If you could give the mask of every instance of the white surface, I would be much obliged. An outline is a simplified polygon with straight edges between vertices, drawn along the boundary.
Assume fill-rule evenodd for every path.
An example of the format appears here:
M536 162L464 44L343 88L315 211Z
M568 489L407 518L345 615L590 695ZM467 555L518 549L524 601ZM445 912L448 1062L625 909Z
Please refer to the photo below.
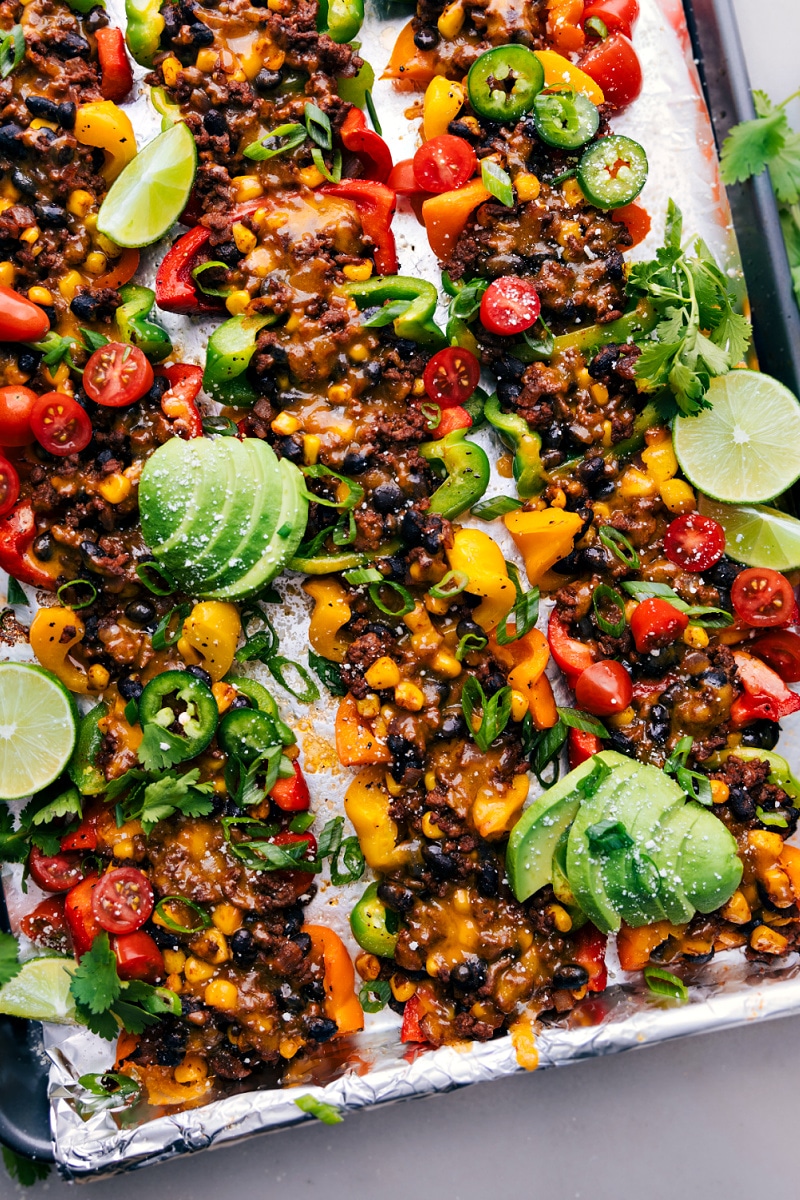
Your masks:
M771 1200L797 1197L798 1185L791 1167L780 1168L786 1132L777 1114L794 1112L799 1061L800 1018L701 1038L551 1072L475 1087L456 1095L350 1116L340 1128L317 1127L260 1138L243 1145L91 1186L91 1194L122 1200L156 1193L165 1200L216 1200L220 1197L304 1196L316 1200L394 1200L412 1194L449 1200L477 1200L489 1194L618 1200L644 1190L654 1200L683 1196L734 1200L769 1190ZM735 0L753 82L779 101L800 85L796 54L800 39L800 8L795 0ZM66 1186L53 1179L26 1194L66 1197ZM0 1197L10 1197L16 1189L0 1176Z

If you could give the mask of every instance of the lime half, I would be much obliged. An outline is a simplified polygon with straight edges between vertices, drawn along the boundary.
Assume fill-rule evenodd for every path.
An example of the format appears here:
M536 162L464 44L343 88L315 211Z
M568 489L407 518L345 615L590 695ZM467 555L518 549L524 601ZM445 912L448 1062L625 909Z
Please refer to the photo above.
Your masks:
M774 508L756 505L723 505L702 496L698 505L701 513L714 519L723 527L726 537L726 553L735 560L751 567L767 567L783 572L800 568L800 521Z
M20 798L42 789L58 777L69 761L76 740L77 710L71 695L54 675L35 665L4 662L0 664L0 800L10 800Z
M800 477L800 403L789 390L772 377L750 370L736 370L712 380L708 395L713 407L702 411L697 417L677 417L673 431L674 447L682 470L693 485L706 495L727 503L761 503L780 495Z
M182 121L155 138L126 166L113 184L100 208L97 224L98 230L118 245L125 247L139 247L149 245L161 238L179 217L187 202L194 180L197 162L197 152L193 134Z
M69 1023L75 1021L75 1005L69 990L71 974L75 967L74 961L57 957L43 957L30 960L23 964L21 972L0 989L0 1013L18 1017L60 1023Z

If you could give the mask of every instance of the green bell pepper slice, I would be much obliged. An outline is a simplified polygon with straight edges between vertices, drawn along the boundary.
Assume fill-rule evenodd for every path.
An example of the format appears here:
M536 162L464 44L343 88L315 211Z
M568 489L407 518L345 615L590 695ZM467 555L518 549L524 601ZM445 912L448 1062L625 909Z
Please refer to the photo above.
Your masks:
M163 87L152 87L150 91L150 98L154 108L162 116L161 131L165 132L182 119L182 114L179 106L170 102Z
M548 361L574 348L585 354L590 354L605 345L629 343L642 334L650 332L656 325L658 318L648 301L642 299L633 310L614 321L604 325L592 325L576 329L543 341L539 349L526 340L515 343L509 347L509 354L523 362Z
M294 745L297 740L293 731L281 718L277 702L265 686L248 677L228 674L223 681L232 685L242 694L254 703L259 711L269 716L272 721L279 739L284 746Z
M484 408L485 419L498 431L504 444L514 451L513 466L513 473L519 496L524 499L535 497L542 491L547 479L540 457L541 439L521 416L501 411L498 397L496 393L486 401Z
M319 0L317 19L317 32L328 35L336 44L344 44L350 42L357 36L364 18L364 0Z
M208 342L203 383L204 389L216 400L226 405L237 407L249 407L257 401L258 395L244 375L255 352L258 332L276 320L275 315L261 316L235 316L226 321L215 330Z
M440 440L424 443L419 448L421 455L429 461L437 460L442 462L447 472L447 478L431 497L429 511L451 520L468 509L484 495L490 479L490 467L488 457L481 447L466 440L467 429L457 429Z
M116 311L115 318L121 339L131 343L140 349L151 361L160 362L172 352L172 342L166 331L159 324L146 320L155 302L155 292L149 288L133 285L126 285L118 290L123 303Z
M364 326L374 328L393 323L396 335L426 345L444 346L446 337L432 319L438 302L438 294L435 286L427 281L413 277L399 276L377 276L366 281L347 284L342 288L343 293L354 299L360 309L391 302L385 309L368 320Z
M69 776L82 795L96 795L105 791L107 783L104 773L96 766L96 760L103 742L104 735L98 724L107 713L107 706L101 703L96 705L80 719L76 745L67 768Z
M160 12L162 0L125 0L125 9L127 22L126 41L131 54L137 63L148 68L152 67L154 55L159 49L160 38L164 27L164 20Z
M399 921L396 914L387 908L378 897L378 882L373 882L366 889L350 914L351 929L358 944L369 953L382 957L389 958L393 957L399 934Z

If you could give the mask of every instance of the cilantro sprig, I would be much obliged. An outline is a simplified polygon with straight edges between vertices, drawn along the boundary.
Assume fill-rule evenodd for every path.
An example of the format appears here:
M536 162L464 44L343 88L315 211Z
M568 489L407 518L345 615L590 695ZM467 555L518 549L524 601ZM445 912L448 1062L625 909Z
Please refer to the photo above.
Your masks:
M149 835L156 824L178 813L191 817L205 816L213 811L213 801L207 797L213 790L213 783L199 783L200 771L196 767L182 774L170 771L156 779L152 779L147 771L133 769L110 784L106 793L108 801L117 802L117 818L120 825L131 820L140 820L145 835Z
M726 374L745 355L751 339L750 323L735 310L735 298L728 279L701 238L695 239L691 253L682 247L682 213L671 199L668 208L664 245L657 250L655 259L632 266L628 282L631 292L647 298L659 319L653 333L641 344L643 348L636 365L636 375L644 390L653 391L668 387L672 392L683 415L694 415L709 406L706 394L713 377Z
M120 1027L135 1034L156 1023L165 1014L180 1015L181 1008L178 996L167 988L156 987L139 980L121 981L117 972L117 961L107 933L102 932L95 939L91 947L83 956L70 981L70 992L74 1000L78 1019L94 1033L110 1041L118 1036Z

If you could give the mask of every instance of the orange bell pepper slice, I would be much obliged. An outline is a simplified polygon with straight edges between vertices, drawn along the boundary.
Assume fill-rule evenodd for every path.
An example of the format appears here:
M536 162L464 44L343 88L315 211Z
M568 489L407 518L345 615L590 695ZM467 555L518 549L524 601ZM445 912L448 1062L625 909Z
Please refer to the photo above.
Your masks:
M359 1031L364 1025L363 1011L355 991L355 971L348 952L341 938L331 929L325 926L311 924L303 927L312 942L312 955L317 960L322 959L324 966L325 1009L326 1015L337 1023L339 1036Z
M339 704L335 721L335 737L337 753L342 764L346 766L391 762L391 755L383 740L364 723L357 709L355 698L349 692Z
M665 941L671 934L679 932L679 928L666 921L661 921L646 926L632 928L623 923L617 935L617 947L621 968L626 971L641 971L648 965L652 952Z
M140 258L140 250L132 248L123 250L117 259L113 260L110 269L93 280L92 288L110 288L117 289L130 281L138 269Z
M535 728L541 730L554 727L559 719L552 687L547 676L543 673L536 682L531 684L524 692L528 700L529 709Z
M432 196L422 204L422 214L431 248L440 260L446 261L453 251L460 235L463 231L472 212L478 205L493 198L480 179L474 179L461 188Z
M422 51L415 45L413 23L409 21L398 36L388 65L382 77L397 80L407 80L414 83L426 85L437 73L437 64L435 52L429 51Z

